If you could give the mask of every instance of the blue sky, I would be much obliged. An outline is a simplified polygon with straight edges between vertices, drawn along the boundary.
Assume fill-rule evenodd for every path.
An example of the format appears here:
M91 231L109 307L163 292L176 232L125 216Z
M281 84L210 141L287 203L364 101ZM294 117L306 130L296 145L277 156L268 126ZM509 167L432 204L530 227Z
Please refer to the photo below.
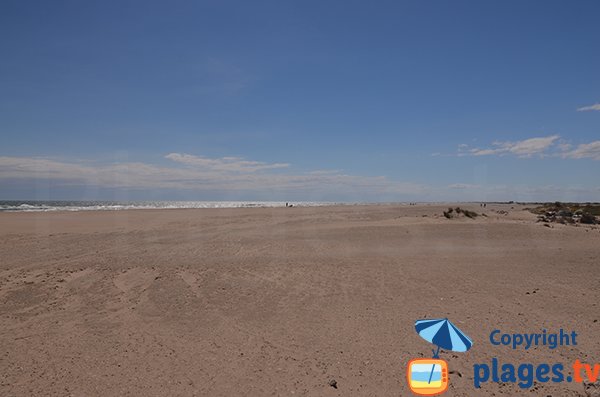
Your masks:
M452 1L338 1L267 2L193 1L4 1L0 4L0 199L137 199L403 201L486 200L563 200L600 201L600 4L596 1Z

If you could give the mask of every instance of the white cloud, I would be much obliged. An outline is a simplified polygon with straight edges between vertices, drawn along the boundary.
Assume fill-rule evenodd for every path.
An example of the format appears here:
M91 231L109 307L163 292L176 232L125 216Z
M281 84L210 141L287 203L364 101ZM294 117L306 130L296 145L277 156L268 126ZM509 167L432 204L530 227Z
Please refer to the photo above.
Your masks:
M309 172L310 175L327 175L340 173L340 171L338 170L317 170Z
M600 111L600 103L598 103L591 105L582 107L577 109L577 111Z
M572 147L572 145L568 143L564 142L557 144L558 151L565 152L571 149Z
M530 156L536 154L540 154L544 152L554 144L554 142L560 138L557 134L552 136L546 137L532 138L512 143L507 142L503 145L512 153L521 156Z
M168 159L188 165L209 170L228 172L233 172L248 173L270 169L285 168L289 167L289 164L285 163L280 163L268 164L263 162L253 161L248 161L238 157L226 157L214 159L208 158L201 156L195 156L187 154L171 153L165 156Z
M559 135L553 135L546 137L539 137L513 142L493 142L491 148L470 148L463 144L458 146L457 156L465 156L514 155L520 157L530 157L534 156L545 157L549 156L576 159L589 158L595 160L600 160L600 141L594 141L589 143L579 144L577 147L561 139Z
M476 148L468 150L470 153L475 156L480 156L497 154L503 152L499 149L481 149Z
M30 181L35 184L38 180L52 181L53 190L68 186L78 186L127 189L144 191L164 189L170 194L174 191L191 192L199 198L204 193L216 193L229 197L259 197L270 199L277 196L313 200L363 200L370 201L403 200L448 201L474 200L559 201L585 201L596 200L600 191L599 186L511 186L470 184L463 181L442 186L425 185L390 180L384 176L365 176L351 175L335 170L318 170L302 173L282 172L267 168L254 168L273 164L228 157L215 159L182 154L168 157L176 160L169 166L160 166L137 162L105 164L30 157L0 157L0 192L16 180L21 184ZM570 152L566 153L565 157L580 158L587 157L600 159L600 141L579 146ZM183 158L188 160L200 158L202 166L179 161Z
M463 183L456 183L448 185L448 188L453 189L466 189L477 188L480 186L478 185L469 184Z
M153 189L184 189L202 191L256 192L273 191L325 194L361 194L365 195L390 194L405 194L412 195L425 192L425 187L418 184L392 181L382 176L361 176L344 174L338 171L328 171L318 170L312 173L274 173L269 171L279 168L287 168L289 164L279 163L271 164L228 157L214 159L184 154L171 153L165 157L175 162L175 166L159 166L142 163L95 164L54 160L42 158L14 157L0 157L0 180L15 180L34 179L53 180L62 185L83 185L116 188Z
M490 155L515 155L519 157L544 156L549 149L560 139L560 135L551 135L553 136L541 137L536 137L514 142L506 141L497 141L492 143L492 147L488 148L468 148L468 146L464 144L459 145L459 155L485 156Z
M568 158L580 159L585 158L590 158L596 160L600 160L600 141L596 141L585 144L580 144L574 149L563 153L563 157Z
M554 201L573 202L597 201L598 196L600 193L600 186L592 184L588 186L573 184L559 185L530 185L514 184L506 185L484 184L480 185L458 184L454 184L459 186L464 185L464 188L434 189L434 197L443 197L448 201L501 201L534 202Z

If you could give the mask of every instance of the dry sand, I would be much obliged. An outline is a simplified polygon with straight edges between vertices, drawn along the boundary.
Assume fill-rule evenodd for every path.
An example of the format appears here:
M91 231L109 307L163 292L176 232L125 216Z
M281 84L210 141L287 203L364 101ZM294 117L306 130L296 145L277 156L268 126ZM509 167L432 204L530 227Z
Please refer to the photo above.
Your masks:
M379 205L306 208L210 209L192 210L135 210L110 212L0 213L0 396L54 395L59 396L239 396L301 395L320 396L409 396L404 369L409 359L431 355L431 346L414 332L415 319L448 317L475 341L469 353L442 352L452 371L449 396L535 395L570 396L584 395L580 383L539 384L532 391L519 389L516 385L487 383L477 392L473 387L473 365L498 357L502 362L569 363L574 360L600 361L600 290L599 286L600 232L597 228L556 225L552 229L535 222L535 217L518 206L488 205L485 218L448 220L440 216L445 206L426 205L410 206ZM577 331L579 346L550 349L541 346L527 352L489 345L488 334L497 327L505 332L539 332L543 329ZM509 215L499 215L495 209L509 210ZM478 204L466 207L481 213ZM337 379L337 390L327 383Z

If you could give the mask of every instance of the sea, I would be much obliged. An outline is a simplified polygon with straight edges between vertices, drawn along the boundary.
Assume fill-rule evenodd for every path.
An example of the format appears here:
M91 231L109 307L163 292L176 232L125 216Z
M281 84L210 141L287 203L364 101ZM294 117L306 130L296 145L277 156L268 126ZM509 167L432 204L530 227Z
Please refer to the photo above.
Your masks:
M182 209L205 208L227 208L284 207L288 205L304 207L309 206L320 206L337 205L343 203L327 202L312 202L308 201L292 202L268 201L26 201L11 200L13 201L0 201L0 212L40 212L63 211L109 211L139 209Z

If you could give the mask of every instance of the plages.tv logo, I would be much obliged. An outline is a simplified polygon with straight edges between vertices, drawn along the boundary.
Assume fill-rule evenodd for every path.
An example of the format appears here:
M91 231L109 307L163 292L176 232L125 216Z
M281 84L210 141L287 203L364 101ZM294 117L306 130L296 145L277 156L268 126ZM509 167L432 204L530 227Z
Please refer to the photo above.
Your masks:
M587 396L598 396L600 388L600 363L587 363L577 359L569 363L553 362L528 362L514 363L501 361L498 357L492 357L490 363L477 363L473 365L473 375L474 387L478 389L488 382L512 383L523 389L531 389L535 384L573 382L582 384ZM561 328L554 333L542 328L541 332L527 333L505 333L498 329L493 330L489 336L489 342L496 348L508 348L514 350L520 349L527 351L533 347L546 347L551 351L566 346L578 346L578 333L574 331L566 331Z
M416 331L422 338L436 346L437 350L432 349L433 355L433 359L422 359L422 358L410 360L407 367L407 381L410 389L414 394L424 396L429 396L441 394L447 391L449 383L449 376L448 365L446 361L439 358L440 349L449 350L457 352L465 352L470 349L473 343L471 339L446 318L442 319L426 319L416 321L415 326Z

